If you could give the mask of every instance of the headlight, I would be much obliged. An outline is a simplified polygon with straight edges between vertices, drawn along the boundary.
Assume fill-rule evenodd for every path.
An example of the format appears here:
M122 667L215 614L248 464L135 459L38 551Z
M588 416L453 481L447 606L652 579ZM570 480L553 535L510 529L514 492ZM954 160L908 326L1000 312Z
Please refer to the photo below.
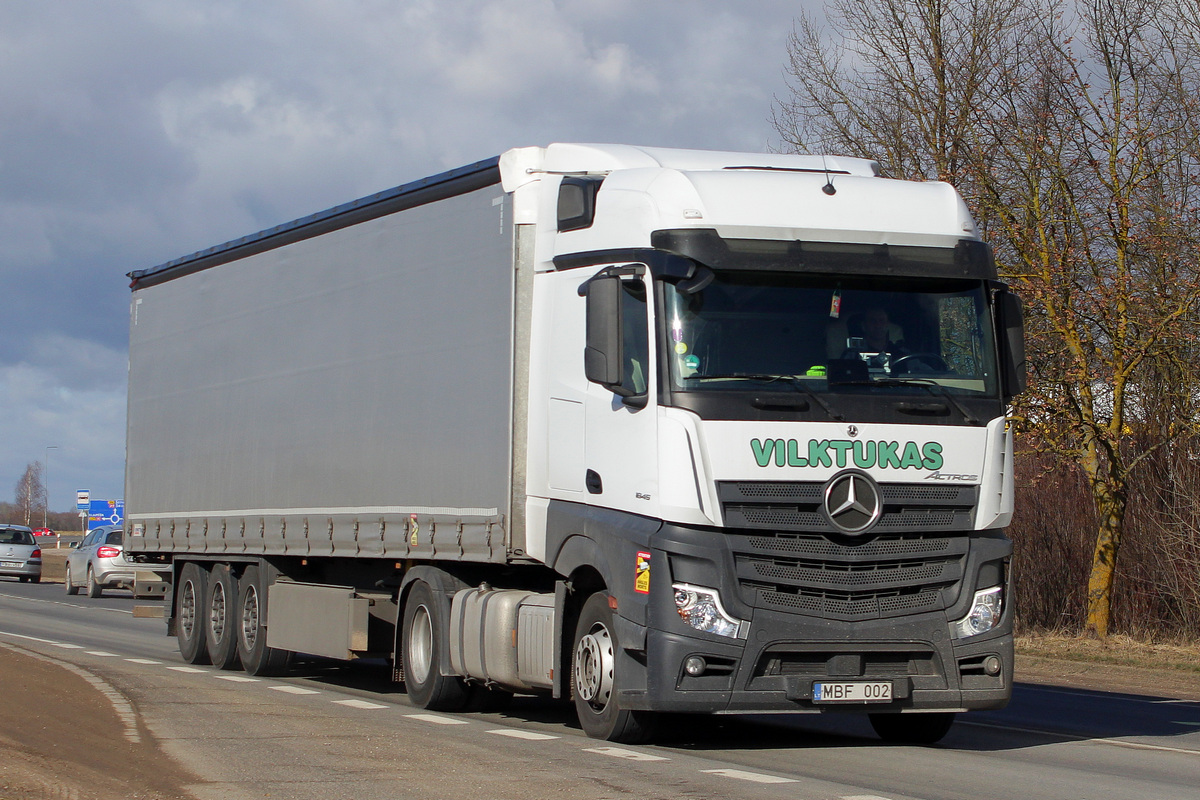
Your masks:
M977 591L974 596L971 609L967 616L953 625L956 638L963 638L984 633L994 628L1001 618L1003 607L1003 587L994 587L993 588Z
M712 634L731 637L744 637L749 624L731 617L722 607L718 593L714 590L685 584L673 584L674 594L677 611L686 624L700 631Z

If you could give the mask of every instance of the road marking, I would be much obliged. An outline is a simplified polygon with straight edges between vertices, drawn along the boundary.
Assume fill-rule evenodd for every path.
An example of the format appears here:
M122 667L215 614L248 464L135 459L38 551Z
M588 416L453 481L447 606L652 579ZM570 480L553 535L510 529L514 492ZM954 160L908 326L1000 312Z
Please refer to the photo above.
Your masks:
M182 666L168 666L167 669L184 673L196 674L205 672L205 670L197 668Z
M591 752L612 757L636 761L668 761L668 758L661 756L613 747L598 747L594 748L585 748L585 752Z
M775 776L733 769L720 769L716 770L702 770L701 773L716 775L733 779L765 784L773 784L794 783L799 781L791 779Z
M296 695L311 695L320 694L319 691L288 685L278 685L267 687L273 690Z
M839 800L889 800L891 799L873 795L857 795L855 796L842 796Z
M53 642L48 642L56 647L64 649L83 649L82 645L73 644L69 643Z
M466 721L433 714L405 714L404 716L408 718L431 723L445 725L460 725L471 724Z
M510 737L512 738L537 741L557 739L561 737L553 735L545 734L517 729L495 729L486 731L486 733Z
M161 665L163 662L150 659L138 658L126 658L125 660L129 662L144 665Z
M95 656L104 657L119 657L118 654L113 653L104 651L85 651L87 654Z
M348 699L350 700L334 700L333 703L355 708L364 709L382 709L389 707L386 705L378 704L360 700Z
M227 681L243 683L254 682L259 682L261 679L246 676L236 675L214 675L215 678Z

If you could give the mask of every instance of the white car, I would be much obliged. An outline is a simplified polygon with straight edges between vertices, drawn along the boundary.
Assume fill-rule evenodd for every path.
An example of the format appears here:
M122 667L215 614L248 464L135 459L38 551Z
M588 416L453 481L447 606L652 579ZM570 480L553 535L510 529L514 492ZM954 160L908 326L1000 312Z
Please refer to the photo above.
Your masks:
M0 576L16 577L22 582L40 582L42 573L42 552L29 527L0 523Z
M91 530L79 544L73 545L66 562L64 582L67 594L74 595L82 588L86 588L88 597L99 597L105 588L133 588L137 565L125 559L123 552L123 529L118 526L103 526Z

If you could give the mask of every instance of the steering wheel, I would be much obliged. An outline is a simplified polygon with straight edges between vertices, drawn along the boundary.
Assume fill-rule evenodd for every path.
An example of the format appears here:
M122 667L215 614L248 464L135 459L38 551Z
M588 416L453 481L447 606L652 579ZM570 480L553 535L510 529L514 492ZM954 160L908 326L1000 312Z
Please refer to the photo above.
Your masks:
M927 352L919 352L902 356L891 361L891 367L894 373L904 362L912 360L920 360L931 366L934 371L946 372L950 371L947 363L941 356L935 353Z

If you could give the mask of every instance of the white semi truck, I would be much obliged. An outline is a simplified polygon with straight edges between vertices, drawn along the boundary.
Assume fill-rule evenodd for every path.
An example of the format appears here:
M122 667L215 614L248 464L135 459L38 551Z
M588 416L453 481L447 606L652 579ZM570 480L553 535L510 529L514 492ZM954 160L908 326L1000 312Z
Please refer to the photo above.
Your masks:
M887 180L870 160L576 144L521 148L132 274L126 493L129 553L173 577L166 620L185 660L260 675L282 672L295 652L342 659L387 658L415 705L445 711L525 692L571 699L588 736L617 741L645 740L661 713L866 712L881 737L917 742L940 739L958 711L1003 707L1012 691L1011 544L1003 532L1013 510L1013 444L1005 407L1025 385L1021 306L1003 283L964 203L950 185Z

